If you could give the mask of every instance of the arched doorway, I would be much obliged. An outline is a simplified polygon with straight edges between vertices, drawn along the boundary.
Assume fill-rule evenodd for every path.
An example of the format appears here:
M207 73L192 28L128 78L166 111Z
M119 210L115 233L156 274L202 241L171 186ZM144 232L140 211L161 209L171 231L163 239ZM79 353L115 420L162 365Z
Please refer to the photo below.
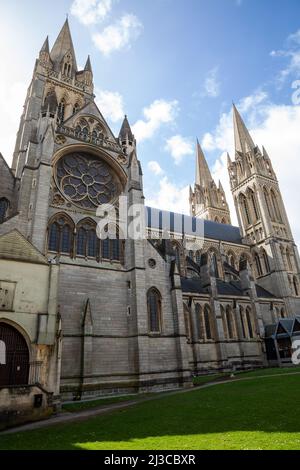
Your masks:
M24 385L28 384L29 368L29 351L25 339L15 328L8 324L4 323L0 323L0 336L1 352L0 375L0 387L7 386Z

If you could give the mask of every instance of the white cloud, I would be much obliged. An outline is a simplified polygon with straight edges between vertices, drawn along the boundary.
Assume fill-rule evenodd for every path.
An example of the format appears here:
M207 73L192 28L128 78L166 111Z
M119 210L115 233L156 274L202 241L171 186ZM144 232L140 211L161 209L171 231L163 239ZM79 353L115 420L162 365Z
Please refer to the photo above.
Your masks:
M251 134L256 144L260 146L264 145L267 150L272 161L273 166L278 178L284 201L295 239L300 243L299 199L297 196L297 190L300 179L300 167L299 163L300 147L300 106L276 105L272 103L265 103L263 100L260 105L256 107L256 113L257 121L253 120L252 124L249 128ZM214 133L210 134L210 138L206 138L206 143L209 142L208 150L219 150L223 152L220 158L216 162L212 171L213 176L216 180L220 179L224 187L230 205L231 213L234 223L236 223L235 211L230 189L227 168L227 164L226 151L231 150L231 158L234 158L233 149L233 137L232 112L221 116L219 124ZM249 122L248 117L252 110L251 109L243 116L247 125Z
M289 60L285 68L281 70L277 78L277 81L280 88L287 78L291 76L300 74L300 29L287 38L287 45L285 49L275 51L271 51L270 56L277 58L285 58Z
M216 67L209 71L209 72L205 80L204 87L204 91L203 95L206 96L214 98L218 97L220 94L220 86L221 88L220 82L219 82L217 77L218 73L218 67Z
M189 186L180 187L176 184L171 183L166 175L159 181L159 188L155 195L151 197L147 198L146 203L148 206L178 213L181 213L189 215Z
M153 173L158 176L158 175L162 175L164 172L161 167L157 161L152 161L148 162L148 169Z
M171 101L162 100L156 100L148 107L143 109L143 114L146 120L138 120L132 127L133 132L138 142L151 138L155 133L163 124L167 124L173 122L175 119L179 110L178 101L175 100Z
M71 6L71 14L77 18L81 23L87 26L98 23L102 21L107 17L111 10L112 6L113 0L74 0Z
M141 33L143 26L139 19L135 15L131 14L125 14L121 19L112 24L108 26L100 33L95 33L92 37L93 41L95 45L100 51L103 55L108 56L114 51L119 50L123 48L129 48L131 44Z
M184 156L190 155L194 154L194 148L193 143L191 143L189 139L185 138L180 135L175 135L167 140L166 143L165 150L171 153L176 165L179 165L182 161Z
M0 107L1 111L0 116L0 133L1 138L0 145L0 151L3 155L9 164L11 164L13 151L16 139L16 135L22 112L22 105L25 101L27 87L25 83L19 82L14 82L11 84L4 82L0 88Z
M103 90L96 90L96 103L100 110L107 119L114 123L119 121L124 118L125 113L124 110L124 103L122 95L120 93Z

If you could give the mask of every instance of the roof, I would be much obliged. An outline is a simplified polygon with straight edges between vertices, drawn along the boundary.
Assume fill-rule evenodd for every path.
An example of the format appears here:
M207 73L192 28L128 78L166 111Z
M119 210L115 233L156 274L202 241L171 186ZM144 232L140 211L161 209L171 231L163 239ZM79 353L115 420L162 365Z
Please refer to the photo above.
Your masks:
M146 219L147 227L159 230L165 230L185 235L197 236L203 238L216 240L238 244L243 244L241 234L239 228L231 225L224 224L176 213L170 212L148 207L146 207Z
M300 316L297 315L293 318L287 318L281 319L276 323L270 325L266 325L265 330L265 338L271 338L275 339L275 337L280 338L284 338L293 336L300 335Z
M277 298L272 293L260 286L256 284L256 288L257 296L260 298Z

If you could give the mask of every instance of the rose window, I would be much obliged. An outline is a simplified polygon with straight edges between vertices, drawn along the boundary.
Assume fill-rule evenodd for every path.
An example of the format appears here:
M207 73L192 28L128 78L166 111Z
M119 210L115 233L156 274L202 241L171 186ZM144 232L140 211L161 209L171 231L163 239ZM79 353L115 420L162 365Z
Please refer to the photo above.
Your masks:
M72 202L85 208L93 209L102 204L108 203L117 197L120 192L120 182L109 166L105 162L85 153L72 153L60 159L57 165L56 176L58 185L62 193Z

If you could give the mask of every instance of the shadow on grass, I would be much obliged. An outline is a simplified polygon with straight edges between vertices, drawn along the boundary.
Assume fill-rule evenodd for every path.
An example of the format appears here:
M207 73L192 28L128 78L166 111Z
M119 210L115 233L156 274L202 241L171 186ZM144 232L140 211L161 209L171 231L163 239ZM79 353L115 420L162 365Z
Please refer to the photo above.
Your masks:
M300 376L281 377L241 382L236 382L214 386L209 388L166 397L156 400L139 404L131 408L92 418L87 421L62 425L0 437L0 449L156 449L239 448L239 442L242 448L283 448L300 449L300 411L299 404ZM276 443L277 437L281 442Z

